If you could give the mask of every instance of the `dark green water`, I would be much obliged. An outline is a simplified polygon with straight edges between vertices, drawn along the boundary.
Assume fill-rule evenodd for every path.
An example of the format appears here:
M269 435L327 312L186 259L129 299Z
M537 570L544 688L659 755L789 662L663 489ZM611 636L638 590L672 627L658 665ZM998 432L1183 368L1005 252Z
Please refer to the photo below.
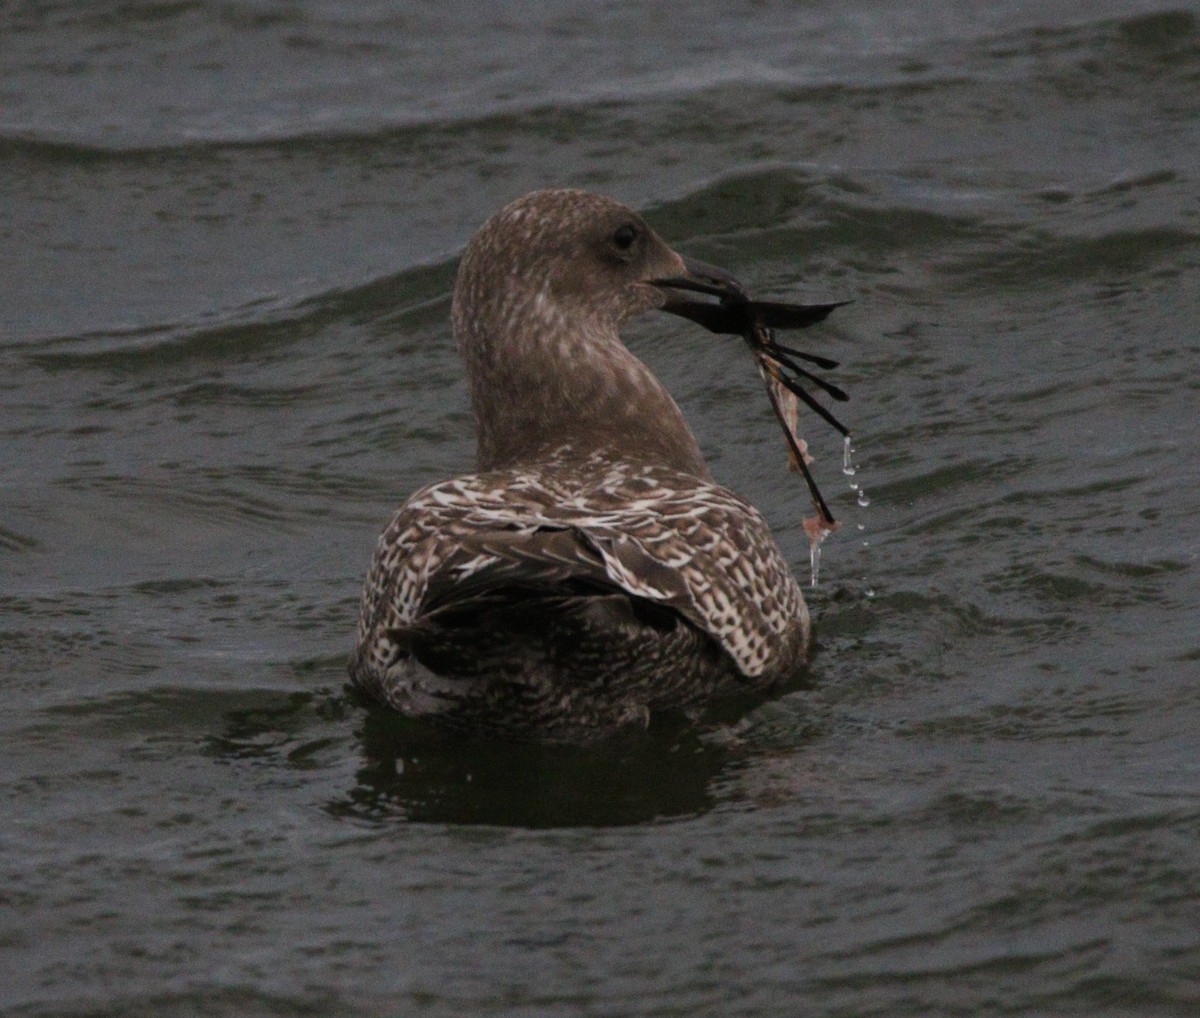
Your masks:
M1200 383L1200 6L1146 2L909 4L510 5L55 3L32 0L0 6L0 1004L3 1015L1193 1015L1200 1012ZM817 475L844 527L825 544L820 585L809 592L819 646L806 685L717 728L634 738L587 752L457 744L364 706L343 687L360 583L379 529L410 490L471 465L470 416L447 321L455 255L471 231L508 199L546 183L588 187L633 203L682 251L728 267L760 294L798 300L853 299L803 344L842 361L865 509L842 473L838 436L810 425ZM743 350L661 316L635 322L628 340L677 394L720 478L761 507L801 576L806 574L805 499Z

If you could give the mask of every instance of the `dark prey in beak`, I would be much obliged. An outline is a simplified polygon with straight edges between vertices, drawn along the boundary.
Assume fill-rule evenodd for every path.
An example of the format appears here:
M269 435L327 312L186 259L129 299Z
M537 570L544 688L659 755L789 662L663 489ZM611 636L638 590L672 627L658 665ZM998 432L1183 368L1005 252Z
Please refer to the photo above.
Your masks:
M756 357L765 382L770 376L844 436L849 437L849 430L800 383L801 378L838 401L846 401L849 397L843 390L798 364L802 360L825 369L837 368L838 362L777 343L773 334L775 329L802 329L823 321L832 311L850 302L807 305L753 300L733 276L721 269L693 259L683 259L688 275L651 280L652 284L661 289L667 297L661 309L693 321L714 333L742 336ZM769 384L768 394L785 433L794 460L804 476L819 514L830 526L834 520L807 467L804 455ZM717 298L706 300L691 294Z

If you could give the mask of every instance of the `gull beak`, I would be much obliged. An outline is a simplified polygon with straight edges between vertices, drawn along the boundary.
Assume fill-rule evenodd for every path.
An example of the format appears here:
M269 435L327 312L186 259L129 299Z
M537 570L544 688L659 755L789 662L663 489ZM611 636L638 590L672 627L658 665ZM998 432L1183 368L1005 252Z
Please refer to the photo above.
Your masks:
M658 287L666 293L667 301L661 310L670 311L672 302L689 300L681 293L671 293L677 291L707 294L725 301L746 300L745 287L724 270L692 258L680 258L687 273L681 276L668 276L664 279L650 280L650 285Z
M809 305L751 300L742 284L725 270L694 259L682 258L686 274L653 279L648 282L662 291L664 296L660 309L693 321L714 333L749 336L759 327L770 329L802 329L825 319L829 313L849 302ZM716 297L715 302L703 297Z
M691 320L715 333L738 334L746 332L751 326L746 310L748 296L740 281L724 270L695 259L680 258L686 273L679 275L654 279L649 282L662 291L664 298L660 309ZM705 298L717 298L716 302Z

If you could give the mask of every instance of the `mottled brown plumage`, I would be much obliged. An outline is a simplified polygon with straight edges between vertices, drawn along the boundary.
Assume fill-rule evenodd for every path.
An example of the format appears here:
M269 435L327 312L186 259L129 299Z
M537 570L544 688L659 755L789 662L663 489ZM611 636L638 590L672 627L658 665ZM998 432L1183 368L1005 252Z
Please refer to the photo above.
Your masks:
M713 480L682 414L662 385L621 343L617 330L626 319L679 296L664 283L698 271L669 248L635 213L609 198L557 189L528 195L501 210L470 240L454 288L453 321L470 382L479 446L479 472L428 486L407 500L380 539L365 587L351 677L366 693L408 715L433 715L446 723L548 740L587 739L628 723L644 723L652 711L691 706L724 694L769 686L793 674L804 663L809 617L800 591L758 511Z

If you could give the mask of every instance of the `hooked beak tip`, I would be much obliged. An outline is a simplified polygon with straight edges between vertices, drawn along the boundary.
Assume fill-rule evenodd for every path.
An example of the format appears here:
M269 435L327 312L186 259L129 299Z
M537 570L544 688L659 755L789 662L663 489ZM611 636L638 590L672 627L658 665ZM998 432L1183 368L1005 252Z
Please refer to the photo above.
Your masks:
M668 291L689 291L717 297L723 302L740 302L748 299L748 295L740 282L733 276L724 270L696 259L681 258L686 275L653 279L649 281L652 285Z

